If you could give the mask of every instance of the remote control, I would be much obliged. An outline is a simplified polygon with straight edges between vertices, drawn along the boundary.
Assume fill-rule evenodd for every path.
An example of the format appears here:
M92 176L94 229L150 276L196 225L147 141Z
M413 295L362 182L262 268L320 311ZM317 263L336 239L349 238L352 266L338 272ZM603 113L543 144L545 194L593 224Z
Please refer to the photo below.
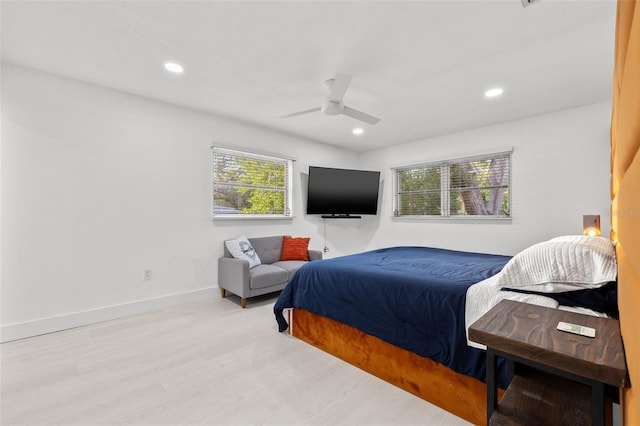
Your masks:
M575 334L581 335L592 338L595 337L595 329L593 328L565 322L559 322L556 329L563 331Z

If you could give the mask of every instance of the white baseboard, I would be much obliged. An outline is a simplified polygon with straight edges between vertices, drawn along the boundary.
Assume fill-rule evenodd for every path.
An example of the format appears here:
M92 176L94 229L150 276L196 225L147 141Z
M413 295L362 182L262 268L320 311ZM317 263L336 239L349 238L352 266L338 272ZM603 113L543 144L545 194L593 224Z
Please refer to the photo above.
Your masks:
M214 296L218 287L208 287L187 292L168 295L159 297L103 307L46 318L5 325L0 327L0 343L39 335L124 317L170 306L193 302Z

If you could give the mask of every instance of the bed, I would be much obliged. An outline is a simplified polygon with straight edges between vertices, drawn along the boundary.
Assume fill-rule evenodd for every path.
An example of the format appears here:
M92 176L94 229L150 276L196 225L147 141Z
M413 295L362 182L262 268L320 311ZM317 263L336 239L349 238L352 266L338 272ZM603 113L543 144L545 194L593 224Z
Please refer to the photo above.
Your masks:
M280 331L284 331L288 327L283 315L283 309L296 307L359 329L368 334L424 357L428 357L458 372L481 379L485 373L482 361L484 353L467 345L464 332L465 320L465 297L468 287L498 273L511 257L505 256L464 252L425 247L390 247L309 264L304 270L294 276L280 296L274 308Z
M505 297L558 308L559 302L545 294L546 287L522 285L537 280L541 283L554 281L554 277L522 277L512 272L523 270L521 265L539 261L537 252L529 259L524 252L515 257L423 247L391 247L307 264L297 272L277 300L274 310L280 331L288 329L295 336L352 364L474 423L483 423L486 398L484 381L485 373L485 355L483 349L471 346L466 338L467 325ZM552 256L557 256L567 252L566 245L583 247L583 237L569 237L547 243L556 249ZM591 281L602 283L615 279L615 270L596 267ZM607 257L615 259L614 247L603 238L595 239L607 252ZM507 384L507 367L500 362L502 388ZM477 289L472 297L476 303L466 303L470 289ZM505 281L518 288L504 288ZM546 246L541 252L546 256L550 250ZM580 282L585 278L582 273L575 279ZM564 260L575 265L576 259ZM598 285L593 291L597 293L602 286ZM602 259L595 259L597 265Z

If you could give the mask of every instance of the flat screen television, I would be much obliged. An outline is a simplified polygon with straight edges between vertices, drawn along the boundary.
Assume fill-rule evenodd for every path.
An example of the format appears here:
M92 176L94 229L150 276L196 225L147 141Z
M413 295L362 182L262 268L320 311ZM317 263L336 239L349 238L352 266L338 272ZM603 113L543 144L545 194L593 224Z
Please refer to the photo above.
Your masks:
M360 218L356 215L376 215L377 211L380 171L371 171L310 166L309 170L307 200L307 214L319 214L326 218Z

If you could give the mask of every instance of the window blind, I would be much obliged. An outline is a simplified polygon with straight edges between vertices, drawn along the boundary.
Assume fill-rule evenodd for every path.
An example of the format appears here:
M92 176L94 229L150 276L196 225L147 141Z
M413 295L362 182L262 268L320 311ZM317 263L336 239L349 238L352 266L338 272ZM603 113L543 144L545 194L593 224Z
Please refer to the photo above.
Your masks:
M213 216L291 216L291 204L292 160L214 147L213 152Z
M511 216L511 152L501 153L406 166L393 169L394 183L394 217L488 217L505 218Z

